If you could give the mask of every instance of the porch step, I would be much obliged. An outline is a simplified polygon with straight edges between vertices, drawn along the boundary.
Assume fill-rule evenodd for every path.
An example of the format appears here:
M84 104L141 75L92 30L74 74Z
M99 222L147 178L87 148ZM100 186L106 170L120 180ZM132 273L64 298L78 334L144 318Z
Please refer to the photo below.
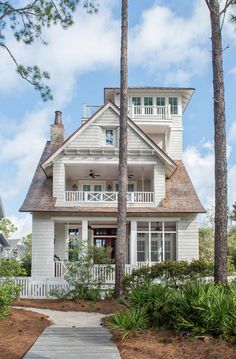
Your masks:
M91 327L73 328L52 326L45 329L41 336L38 339L24 357L24 359L98 359L120 359L119 351L116 346L112 341L110 332L101 326L102 327Z

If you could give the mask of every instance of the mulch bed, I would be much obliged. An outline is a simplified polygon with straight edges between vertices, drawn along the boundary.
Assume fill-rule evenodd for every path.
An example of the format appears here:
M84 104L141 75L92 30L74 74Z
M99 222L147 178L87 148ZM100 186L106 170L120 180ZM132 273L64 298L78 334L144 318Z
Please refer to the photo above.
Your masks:
M177 336L171 331L151 331L131 337L122 341L117 333L114 334L114 339L119 349L122 359L223 359L236 359L236 345L231 345L219 339L207 338L203 337L200 339L195 339L191 342L190 339Z
M12 309L9 317L3 320L0 320L0 359L22 359L24 355L29 349L33 344L45 328L49 326L51 323L46 316L41 314L29 311L14 309Z
M49 309L53 310L66 311L76 311L91 312L95 312L105 314L110 314L116 311L124 309L123 305L119 304L113 299L107 299L94 303L90 301L82 301L76 302L69 300L60 300L46 299L42 300L30 299L21 299L14 302L14 305L18 306L31 307Z

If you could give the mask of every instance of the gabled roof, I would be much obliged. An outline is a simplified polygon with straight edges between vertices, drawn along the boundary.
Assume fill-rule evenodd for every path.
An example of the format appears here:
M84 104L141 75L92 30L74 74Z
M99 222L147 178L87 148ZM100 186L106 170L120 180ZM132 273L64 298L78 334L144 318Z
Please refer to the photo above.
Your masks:
M110 108L120 117L120 109L111 101L104 105L74 132L71 136L67 138L61 146L57 148L55 152L43 161L41 165L44 170L50 165L51 165L53 160L81 133L88 127L98 118L102 115L103 112ZM176 163L158 146L155 142L151 140L149 136L142 131L139 126L134 123L129 117L127 117L128 125L153 149L160 160L166 164L167 177L169 177L173 174L177 167Z

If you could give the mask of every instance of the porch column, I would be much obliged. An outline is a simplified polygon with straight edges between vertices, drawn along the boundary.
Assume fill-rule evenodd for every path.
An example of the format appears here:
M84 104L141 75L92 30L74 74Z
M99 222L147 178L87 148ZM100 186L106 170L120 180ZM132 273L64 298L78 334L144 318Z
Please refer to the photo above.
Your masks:
M155 205L159 205L161 201L165 196L165 165L160 161L158 161L154 166L153 180L154 192L154 203Z
M131 220L131 225L130 242L130 264L132 265L136 265L137 263L137 221L135 220Z
M81 239L83 243L88 243L88 221L87 219L83 219L82 222L82 232Z

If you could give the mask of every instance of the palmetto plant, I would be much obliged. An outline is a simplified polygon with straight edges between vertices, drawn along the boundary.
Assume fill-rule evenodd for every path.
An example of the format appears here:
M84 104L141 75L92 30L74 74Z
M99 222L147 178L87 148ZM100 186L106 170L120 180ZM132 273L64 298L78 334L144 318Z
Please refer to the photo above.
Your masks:
M171 321L170 325L174 327L178 331L188 330L192 335L205 334L209 334L215 336L220 336L226 339L236 335L236 294L235 287L233 286L216 285L212 283L193 282L187 284L179 290L173 292L170 300L168 304L171 315Z
M146 309L144 308L134 308L119 312L118 312L111 316L106 319L105 323L108 328L108 329L115 330L119 330L122 336L122 340L132 333L137 333L141 332L147 328L149 320Z

